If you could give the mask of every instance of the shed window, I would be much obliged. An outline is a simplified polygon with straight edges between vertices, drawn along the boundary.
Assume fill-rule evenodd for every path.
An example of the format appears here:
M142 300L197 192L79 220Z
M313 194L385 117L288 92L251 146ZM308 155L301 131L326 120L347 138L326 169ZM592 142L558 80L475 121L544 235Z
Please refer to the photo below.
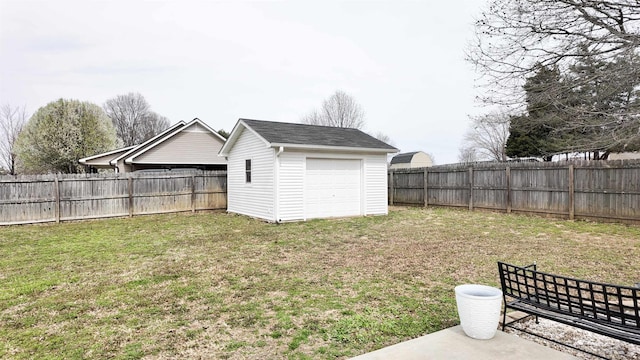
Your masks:
M245 175L246 183L251 183L251 168L252 164L251 163L251 159L247 159L246 161L245 159Z

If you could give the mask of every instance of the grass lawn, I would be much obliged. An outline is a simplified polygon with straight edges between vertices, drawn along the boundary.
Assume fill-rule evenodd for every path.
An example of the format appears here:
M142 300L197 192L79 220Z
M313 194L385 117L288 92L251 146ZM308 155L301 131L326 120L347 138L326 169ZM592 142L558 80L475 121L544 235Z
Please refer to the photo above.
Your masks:
M497 260L521 264L537 261L540 270L594 280L630 285L640 281L640 226L565 221L485 212L471 212L446 209L396 208L388 216L315 221L274 225L241 216L218 213L176 214L44 225L0 227L0 358L49 358L53 359L108 358L128 359L203 358L342 358L353 356L457 324L453 286L471 282L498 286Z

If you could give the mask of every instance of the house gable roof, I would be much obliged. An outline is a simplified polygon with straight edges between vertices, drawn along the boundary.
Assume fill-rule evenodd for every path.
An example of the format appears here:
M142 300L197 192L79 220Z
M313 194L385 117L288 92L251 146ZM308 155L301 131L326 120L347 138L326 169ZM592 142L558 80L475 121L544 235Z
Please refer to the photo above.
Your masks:
M279 146L310 149L338 149L356 151L364 151L388 153L393 153L399 150L357 129L289 123L247 119L239 119L224 147L220 151L221 156L227 154L244 128L249 129L264 141L268 146L275 147Z
M109 162L113 165L116 165L119 160L126 158L144 149L155 142L169 135L179 129L186 125L184 121L180 121L159 134L149 139L141 144L136 146L132 149L112 160Z
M172 132L150 143L146 146L144 148L136 149L129 154L125 159L125 163L130 164L135 162L135 158L140 156L150 150L174 137L178 134L192 127L200 126L205 129L209 132L224 145L226 139L220 135L210 127L199 119L195 117L193 120L181 127L177 128Z

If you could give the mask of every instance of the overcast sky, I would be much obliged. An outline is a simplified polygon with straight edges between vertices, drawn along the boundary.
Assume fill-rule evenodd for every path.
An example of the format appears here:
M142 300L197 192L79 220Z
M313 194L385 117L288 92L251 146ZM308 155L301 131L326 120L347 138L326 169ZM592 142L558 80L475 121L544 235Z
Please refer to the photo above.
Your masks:
M215 129L231 130L239 117L295 123L338 89L354 97L366 113L366 132L384 132L402 152L421 150L433 154L437 164L456 162L460 143L469 121L467 115L480 113L482 109L475 101L473 66L464 61L464 52L473 34L472 22L484 2L479 0L434 1L340 2L318 1L275 2L149 1L18 1L0 0L0 104L25 105L30 113L58 98L86 100L101 105L109 98L130 92L139 92L147 99L153 110L175 122L198 117Z

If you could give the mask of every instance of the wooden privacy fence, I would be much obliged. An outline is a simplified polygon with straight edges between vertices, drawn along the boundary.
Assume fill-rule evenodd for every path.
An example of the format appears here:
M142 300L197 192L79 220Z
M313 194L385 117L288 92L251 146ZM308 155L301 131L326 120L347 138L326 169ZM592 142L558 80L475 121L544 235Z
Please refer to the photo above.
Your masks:
M190 172L149 172L112 174L50 175L22 176L0 176L0 225L53 222L109 217L132 216L136 215L186 211L226 209L226 192L227 176L226 171L194 171Z
M510 212L543 213L570 218L600 218L636 222L640 221L640 161L591 161L540 163L481 163L440 166L426 168L401 170L397 169L389 171L389 204L430 206L431 205L489 209Z

